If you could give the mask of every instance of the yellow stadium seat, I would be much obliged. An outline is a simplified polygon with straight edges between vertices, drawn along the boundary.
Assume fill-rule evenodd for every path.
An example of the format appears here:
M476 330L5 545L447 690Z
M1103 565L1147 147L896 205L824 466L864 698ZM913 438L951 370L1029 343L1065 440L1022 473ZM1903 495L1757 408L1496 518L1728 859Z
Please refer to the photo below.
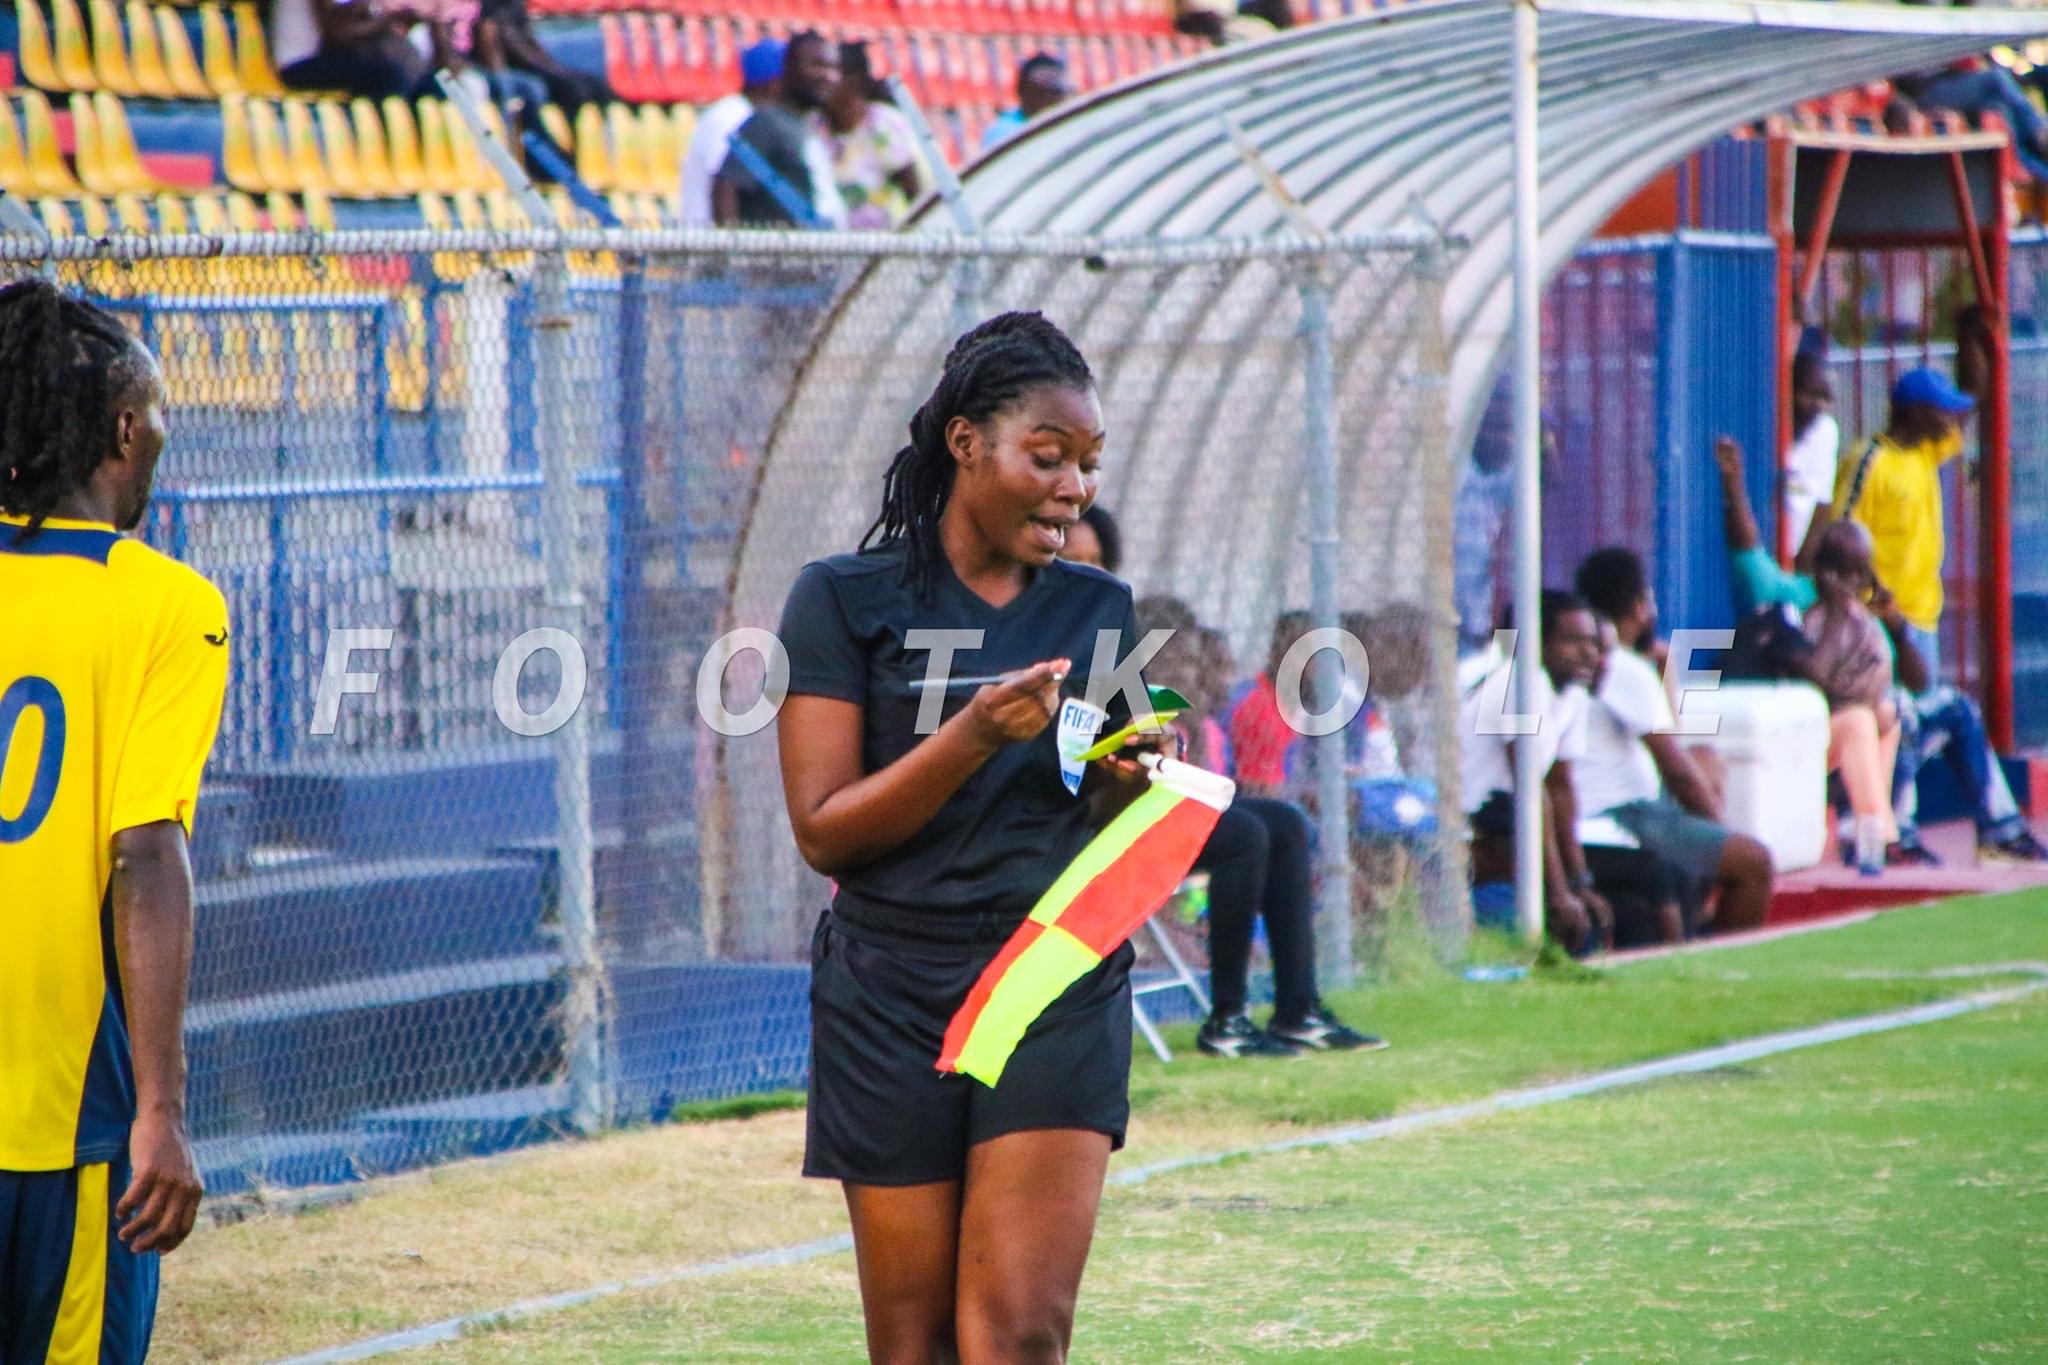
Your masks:
M539 118L543 132L560 147L563 152L573 155L576 141L566 116L558 105L548 102L540 107Z
M268 99L250 98L247 103L251 140L258 169L266 189L293 189L300 188L295 168L287 151L276 108Z
M20 97L31 193L42 196L63 196L81 193L81 187L65 161L56 135L53 115L47 97L38 91L24 91Z
M364 197L368 194L346 108L337 101L323 99L312 109L318 120L319 141L324 154L328 179L332 192L351 197Z
M652 187L647 164L641 125L630 105L614 103L608 106L606 122L611 146L615 181L618 187L633 192L646 191Z
M287 99L283 102L285 139L294 188L301 190L324 190L332 187L332 181L324 160L311 106L301 99Z
M113 206L115 220L121 232L147 236L154 230L148 205L141 195L131 192L116 195Z
M218 194L211 192L203 192L191 196L190 205L193 226L199 234L209 236L227 235L231 228L224 202Z
M448 196L458 226L464 230L473 231L488 230L491 226L481 198L477 192L465 188L456 190Z
M671 121L674 128L677 145L686 151L694 132L697 119L697 112L694 106L684 103L679 103L671 106Z
M256 156L251 129L248 98L239 94L228 94L221 97L220 102L223 124L223 175L230 187L258 193L267 187L263 171Z
M245 90L252 94L276 98L283 97L285 91L271 63L262 22L255 4L248 0L238 0L233 6L235 37L235 63L237 76Z
M578 108L575 125L575 150L577 176L591 189L599 191L609 190L617 184L608 145L604 115L595 104L587 103Z
M97 81L101 89L125 96L138 96L142 92L128 57L120 16L112 0L88 0L92 53Z
M65 203L60 198L46 197L38 200L37 209L46 230L52 237L63 238L77 235L77 227Z
M358 97L349 103L348 118L356 160L360 171L361 193L373 197L391 196L400 192L401 187L395 176L385 140L383 126L374 104L367 99ZM322 104L323 128L328 109L333 108L339 113L338 106Z
M193 231L185 200L176 193L160 192L155 196L153 205L159 232L167 236L186 235Z
M642 128L649 187L659 192L679 185L685 144L678 139L675 123L658 104L640 105L639 114Z
M88 194L77 201L79 223L86 236L104 239L114 234L114 223L105 202L97 196Z
M264 209L271 231L289 233L301 231L304 226L299 209L288 194L278 191L271 191L264 197Z
M437 188L428 177L421 148L420 130L411 105L398 97L387 97L382 105L383 121L394 180L401 190L416 193Z
M62 92L68 89L56 65L50 33L38 0L16 0L18 58L22 75L31 86L45 90Z
M24 196L35 194L23 139L10 102L4 95L0 95L0 189Z
M84 21L75 0L51 0L56 68L65 88L75 91L93 91L98 83L89 45Z
M176 10L160 3L153 10L158 43L165 68L176 96L188 99L210 99L216 93L202 72L192 46L190 36Z
M431 191L419 191L415 197L425 226L432 231L453 231L455 224L446 202L438 193Z
M440 100L421 100L416 107L421 152L427 185L445 192L463 188L448 127L448 115Z
M122 184L100 135L91 97L75 91L69 97L69 110L73 127L74 155L78 178L86 190L93 194L113 194L126 187Z
M301 210L305 226L311 230L323 233L332 233L338 229L332 203L328 194L319 190L308 190L301 198Z
M230 191L224 198L228 222L231 230L237 233L259 233L266 230L262 212L254 198L240 191Z
M116 96L103 91L92 96L93 107L97 117L102 151L123 189L132 192L153 192L158 186L155 178L143 164L123 105Z
M626 228L649 230L658 229L662 226L658 209L650 196L622 191L615 191L607 196L607 201L615 214Z
M143 0L127 0L124 7L126 31L133 76L139 94L152 98L163 99L179 98L181 94L170 76L159 41L159 36L149 5ZM103 5L111 9L112 0L93 0L97 24L97 9Z
M206 4L199 9L202 45L201 59L204 79L214 92L223 96L239 93L250 93L241 80L236 64L234 47L225 10L217 4Z
M484 191L501 187L501 180L493 168L484 160L475 136L459 111L451 105L442 108L458 187L477 191Z

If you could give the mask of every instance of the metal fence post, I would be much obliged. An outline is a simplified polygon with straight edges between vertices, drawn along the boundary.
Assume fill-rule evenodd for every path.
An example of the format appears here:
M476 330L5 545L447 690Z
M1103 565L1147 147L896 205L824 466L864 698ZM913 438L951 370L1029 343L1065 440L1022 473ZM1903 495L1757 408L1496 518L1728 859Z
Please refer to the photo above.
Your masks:
M1330 288L1324 261L1311 261L1300 288L1304 378L1304 441L1310 509L1310 567L1312 624L1316 630L1339 629L1338 582L1341 535L1338 516L1340 494L1334 430L1334 372L1329 320ZM1345 761L1346 729L1341 727L1315 739L1321 881L1317 934L1318 974L1332 985L1346 985L1354 975L1349 797ZM1327 649L1315 656L1316 676L1330 685L1317 687L1319 709L1336 703L1344 665Z

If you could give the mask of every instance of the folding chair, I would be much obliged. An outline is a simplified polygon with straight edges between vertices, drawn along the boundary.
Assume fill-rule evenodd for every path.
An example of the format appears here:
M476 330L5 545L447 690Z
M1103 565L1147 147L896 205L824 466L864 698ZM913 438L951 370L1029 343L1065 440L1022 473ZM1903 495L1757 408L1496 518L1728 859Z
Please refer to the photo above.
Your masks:
M1142 1002L1142 997L1169 991L1186 990L1202 1016L1206 1017L1211 1011L1210 997L1200 980L1159 922L1156 915L1147 918L1142 930L1170 966L1171 977L1133 986L1132 999L1133 1022L1161 1062L1171 1063L1172 1054L1156 1024L1151 1019Z

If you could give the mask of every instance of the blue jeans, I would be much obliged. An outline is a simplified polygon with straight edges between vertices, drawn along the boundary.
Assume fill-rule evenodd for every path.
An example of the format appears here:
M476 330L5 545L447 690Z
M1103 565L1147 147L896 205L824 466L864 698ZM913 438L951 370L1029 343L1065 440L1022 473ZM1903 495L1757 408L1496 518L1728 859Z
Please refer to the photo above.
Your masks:
M1907 637L1920 655L1926 668L1930 693L1942 687L1941 669L1940 639L1938 630L1925 630L1909 624L1906 628Z
M1972 117L1994 112L2002 117L2010 129L2017 154L2029 173L2038 180L2048 180L2048 157L2044 157L2043 141L2048 132L2048 122L2033 104L2010 70L1994 64L1985 70L1969 72L1943 72L1922 82L1914 99L1925 109L1949 109Z
M1917 835L1917 777L1924 764L1938 756L1946 757L1963 793L1971 800L1980 844L2001 843L2026 829L1996 755L1986 735L1982 715L1974 701L1953 687L1939 686L1915 698L1902 688L1894 690L1901 714L1901 735L1894 776L1894 804L1901 842L1913 842Z

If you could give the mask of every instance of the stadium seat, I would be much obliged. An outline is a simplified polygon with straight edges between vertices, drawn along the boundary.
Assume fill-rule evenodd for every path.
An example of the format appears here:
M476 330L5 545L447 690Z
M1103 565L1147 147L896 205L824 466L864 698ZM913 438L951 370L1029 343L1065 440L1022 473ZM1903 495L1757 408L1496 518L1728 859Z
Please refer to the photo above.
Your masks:
M469 124L452 105L443 105L442 112L455 172L455 184L464 189L482 191L499 187L501 178L483 157Z
M225 10L217 4L207 4L200 7L202 71L205 81L214 92L222 96L241 93L251 93L241 80L236 64L234 47Z
M279 98L286 93L270 60L262 21L253 0L237 0L233 7L235 30L235 61L237 76L243 88L251 94Z
M53 238L65 238L77 235L77 225L64 201L53 196L39 199L35 207L45 229Z
M287 150L276 107L267 99L253 97L246 100L247 114L255 160L263 190L300 188L292 161Z
M541 106L538 114L542 131L564 151L573 157L576 141L567 117L558 105L550 103Z
M265 227L263 214L252 195L239 191L230 191L223 197L229 226L232 232L243 234L261 233Z
M421 155L427 185L447 191L461 187L462 183L448 126L448 114L442 102L435 100L421 100L416 107Z
M10 102L4 94L0 94L0 189L25 197L39 192L32 186L25 146Z
M198 233L209 236L227 235L232 229L227 214L224 199L219 195L209 191L191 196L190 203L193 226Z
M39 196L63 196L81 193L81 187L64 159L56 133L54 118L47 97L39 91L29 90L20 95L25 150L32 193Z
M65 90L89 92L97 88L98 81L91 54L84 21L75 0L51 0L56 70Z
M124 11L130 63L137 94L154 99L174 99L182 97L172 81L161 51L157 29L146 0L126 0ZM112 0L93 0L96 26L101 9L112 12Z
M387 97L382 105L383 123L394 181L403 192L416 193L434 188L427 171L421 145L419 128L411 105L399 97Z
M192 232L191 223L185 200L178 195L168 192L160 192L154 197L153 208L158 231L166 236L180 236Z
M618 188L632 192L645 192L651 188L652 182L648 169L641 126L630 106L614 102L607 109L606 127L611 147L614 180Z
M367 99L359 97L350 101L346 109L336 102L323 101L319 107L323 130L331 147L345 142L351 149L356 178L354 193L364 197L387 197L403 191L394 173L375 105ZM337 165L337 181L341 170Z
M291 188L302 191L326 191L335 187L316 130L312 106L302 99L287 99L282 102L286 148L292 175Z
M64 92L69 88L57 68L49 28L37 0L16 0L17 52L21 76L33 87L49 91Z
M116 195L112 204L115 224L121 232L141 236L148 236L155 230L147 202L140 194L129 192Z
M604 114L597 105L586 103L578 109L575 124L575 150L577 176L590 188L600 192L613 188L616 182L606 134Z
M111 0L87 0L95 75L98 87L122 96L135 97L142 93L129 60L119 14Z
M102 142L90 95L74 91L69 97L69 111L71 118L74 148L74 160L78 179L86 191L93 195L112 194L127 187L121 181Z
M660 105L642 105L639 111L648 183L656 192L665 193L680 186L682 161L687 143L687 132L680 130L665 108Z
M224 94L220 99L222 122L222 174L227 184L237 189L258 192L268 188L267 178L255 154L247 97L239 94Z
M202 73L191 42L191 37L177 11L166 5L159 4L154 7L154 18L163 62L176 96L187 99L210 99L217 93Z
M312 107L312 114L317 120L319 145L324 158L329 190L333 193L352 198L370 197L373 193L368 186L346 107L336 100L321 100Z
M122 191L152 193L159 188L155 178L143 164L122 102L110 93L102 91L92 96L92 104L98 127L101 149Z

